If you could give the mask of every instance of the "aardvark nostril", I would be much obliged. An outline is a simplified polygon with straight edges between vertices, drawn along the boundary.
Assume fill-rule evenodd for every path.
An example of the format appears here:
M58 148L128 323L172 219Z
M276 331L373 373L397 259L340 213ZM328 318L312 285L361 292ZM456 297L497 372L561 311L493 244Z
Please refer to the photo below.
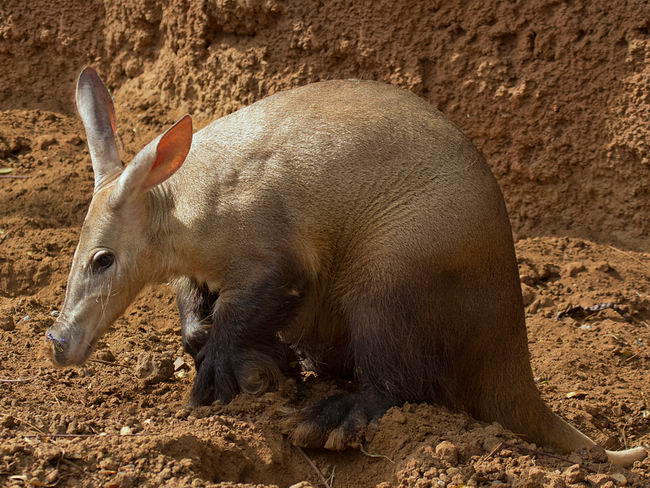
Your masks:
M54 348L56 352L62 352L64 348L63 345L65 343L65 339L56 337L52 333L48 331L46 334L46 338L51 342L52 342Z

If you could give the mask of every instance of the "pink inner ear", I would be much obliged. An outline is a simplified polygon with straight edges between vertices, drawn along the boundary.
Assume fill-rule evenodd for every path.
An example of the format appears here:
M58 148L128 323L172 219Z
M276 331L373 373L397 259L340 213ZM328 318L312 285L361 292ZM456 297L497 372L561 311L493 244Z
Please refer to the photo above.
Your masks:
M178 170L183 163L189 152L192 140L192 121L190 116L186 115L181 119L164 134L159 141L156 150L156 158L143 185L146 190L161 183Z

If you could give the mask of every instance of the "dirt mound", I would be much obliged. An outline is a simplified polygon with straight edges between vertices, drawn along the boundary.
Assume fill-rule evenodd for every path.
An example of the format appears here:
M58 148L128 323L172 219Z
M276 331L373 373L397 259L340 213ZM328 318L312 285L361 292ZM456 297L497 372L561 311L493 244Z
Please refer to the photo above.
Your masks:
M486 155L505 192L516 234L520 237L549 234L578 236L612 243L627 248L648 250L650 201L649 194L650 166L647 122L650 118L650 41L648 36L650 9L646 1L616 2L530 2L519 4L491 1L344 2L253 0L86 2L75 0L55 9L50 2L7 0L0 13L0 61L11 68L0 81L0 108L38 108L72 113L72 81L84 64L96 65L114 89L126 144L130 152L163 125L188 111L204 123L279 90L323 79L355 77L382 80L416 91L444 111L466 131Z

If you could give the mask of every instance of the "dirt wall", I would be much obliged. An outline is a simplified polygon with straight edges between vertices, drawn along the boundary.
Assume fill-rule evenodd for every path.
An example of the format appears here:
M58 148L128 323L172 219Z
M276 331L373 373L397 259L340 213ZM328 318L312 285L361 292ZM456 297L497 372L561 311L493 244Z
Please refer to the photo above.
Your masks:
M79 1L60 2L5 0L0 8L0 63L8 68L0 79L0 109L37 108L72 113L72 83L82 65L96 65L115 92L126 154L131 154L157 130L185 111L194 114L200 125L279 90L329 78L370 78L389 82L419 93L457 122L485 153L505 192L516 236L573 235L647 251L650 231L650 159L648 125L650 118L650 5L645 1L533 1L529 2L475 1L345 1L209 0L204 2L139 0L117 2Z

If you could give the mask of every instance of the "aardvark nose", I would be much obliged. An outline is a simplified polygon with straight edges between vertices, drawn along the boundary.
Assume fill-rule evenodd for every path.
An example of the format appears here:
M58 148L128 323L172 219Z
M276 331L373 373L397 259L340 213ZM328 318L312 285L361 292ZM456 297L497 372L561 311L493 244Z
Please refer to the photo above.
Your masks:
M46 333L47 340L51 343L53 348L55 352L62 352L64 349L66 340L50 328Z
M67 351L69 345L66 337L65 337L53 327L46 332L46 340L50 343L52 355L51 358L54 364L60 366L64 366L68 364Z

